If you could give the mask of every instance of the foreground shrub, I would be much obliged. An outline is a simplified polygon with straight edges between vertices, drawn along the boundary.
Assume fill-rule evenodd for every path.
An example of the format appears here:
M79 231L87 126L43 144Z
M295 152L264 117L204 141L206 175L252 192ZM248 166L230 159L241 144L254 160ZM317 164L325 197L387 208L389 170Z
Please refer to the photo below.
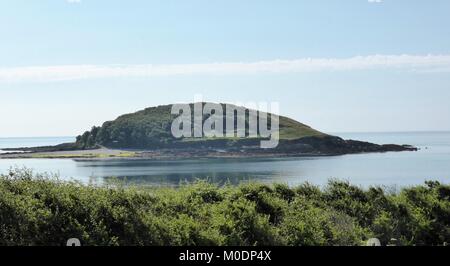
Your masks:
M0 176L0 245L64 245L68 238L79 238L84 245L171 245L175 246L198 245L202 246L215 245L271 246L276 245L304 246L321 245L363 245L368 238L377 237L385 244L410 245L442 245L450 241L450 187L436 182L427 182L425 186L406 188L393 195L380 188L361 189L346 182L333 180L323 190L308 183L294 188L278 183L272 186L257 184L244 184L237 187L228 186L220 187L204 182L199 182L174 188L134 188L111 185L99 187L71 182L58 181L57 177L35 174L26 169L12 171L8 174Z

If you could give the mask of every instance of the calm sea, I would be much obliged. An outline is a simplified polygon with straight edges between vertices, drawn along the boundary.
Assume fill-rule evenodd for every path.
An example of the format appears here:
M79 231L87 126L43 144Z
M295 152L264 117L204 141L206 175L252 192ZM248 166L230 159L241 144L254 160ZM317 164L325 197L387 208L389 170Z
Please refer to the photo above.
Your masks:
M314 184L323 185L331 178L347 180L354 184L365 186L378 185L400 187L421 184L427 180L436 180L446 183L450 183L450 132L403 132L401 133L341 133L335 134L347 139L354 139L380 143L410 144L421 148L419 152L379 153L337 156L331 157L314 157L279 159L229 159L189 160L167 162L146 160L79 161L68 159L26 159L0 160L0 173L5 173L12 167L26 167L38 172L57 173L63 179L73 179L85 182L93 182L102 183L110 181L112 177L136 184L159 186L176 185L183 181L192 181L198 179L206 179L218 183L230 182L235 184L240 182L255 181L268 183L275 182L295 185L307 181ZM52 145L60 143L74 141L72 137L54 138L0 138L0 148L13 147Z

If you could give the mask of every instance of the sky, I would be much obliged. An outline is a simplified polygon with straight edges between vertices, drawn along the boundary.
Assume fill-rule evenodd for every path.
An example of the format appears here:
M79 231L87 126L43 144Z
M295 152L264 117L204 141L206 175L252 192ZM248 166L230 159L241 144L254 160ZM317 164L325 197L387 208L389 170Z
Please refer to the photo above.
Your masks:
M0 137L55 136L73 136L120 115L152 106L177 102L192 102L196 94L202 94L205 101L222 102L278 102L281 114L291 117L324 132L435 131L450 130L450 11L450 0L284 0L276 1L254 0L159 0L125 0L0 0Z

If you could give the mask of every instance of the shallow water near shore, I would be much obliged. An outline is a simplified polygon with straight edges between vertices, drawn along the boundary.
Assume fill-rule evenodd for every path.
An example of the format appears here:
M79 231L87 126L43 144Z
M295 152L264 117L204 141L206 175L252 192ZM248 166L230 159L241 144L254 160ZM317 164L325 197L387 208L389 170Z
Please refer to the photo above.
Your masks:
M221 184L228 182L235 184L248 181L254 181L266 183L286 183L290 185L295 185L307 182L319 185L325 185L330 178L335 178L349 181L354 184L366 187L373 185L400 187L422 184L427 180L436 180L446 183L450 183L450 132L401 132L397 133L342 133L334 134L347 139L353 139L367 141L382 144L408 144L417 146L420 150L416 152L401 152L362 154L327 157L313 157L270 159L221 159L162 161L117 159L111 160L36 159L10 159L0 160L0 173L6 173L12 167L26 167L38 172L58 173L63 180L73 179L86 183L91 182L102 183L111 181L115 177L126 182L140 185L163 186L172 186L177 185L184 181L193 181L197 179L207 179L213 182ZM73 141L72 137L61 137L59 138L16 138L10 139L0 138L0 148L9 148L51 145Z

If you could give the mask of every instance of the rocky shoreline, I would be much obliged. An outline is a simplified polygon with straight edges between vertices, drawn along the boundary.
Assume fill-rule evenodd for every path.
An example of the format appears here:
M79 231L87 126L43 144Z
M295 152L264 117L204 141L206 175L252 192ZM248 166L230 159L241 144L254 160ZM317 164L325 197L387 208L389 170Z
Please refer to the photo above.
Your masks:
M65 158L70 159L142 159L165 160L212 158L268 158L330 156L364 153L398 152L407 151L417 151L417 148L409 145L402 145L390 144L380 145L367 142L352 140L345 140L341 138L333 136L325 137L310 137L294 140L287 140L281 141L279 146L275 149L262 149L257 146L230 147L226 148L222 147L210 147L200 146L147 150L113 149L102 147L95 149L79 149L72 143L68 143L54 146L27 148L3 149L5 151L13 151L10 153L0 154L0 159L21 159L32 158L61 159Z

